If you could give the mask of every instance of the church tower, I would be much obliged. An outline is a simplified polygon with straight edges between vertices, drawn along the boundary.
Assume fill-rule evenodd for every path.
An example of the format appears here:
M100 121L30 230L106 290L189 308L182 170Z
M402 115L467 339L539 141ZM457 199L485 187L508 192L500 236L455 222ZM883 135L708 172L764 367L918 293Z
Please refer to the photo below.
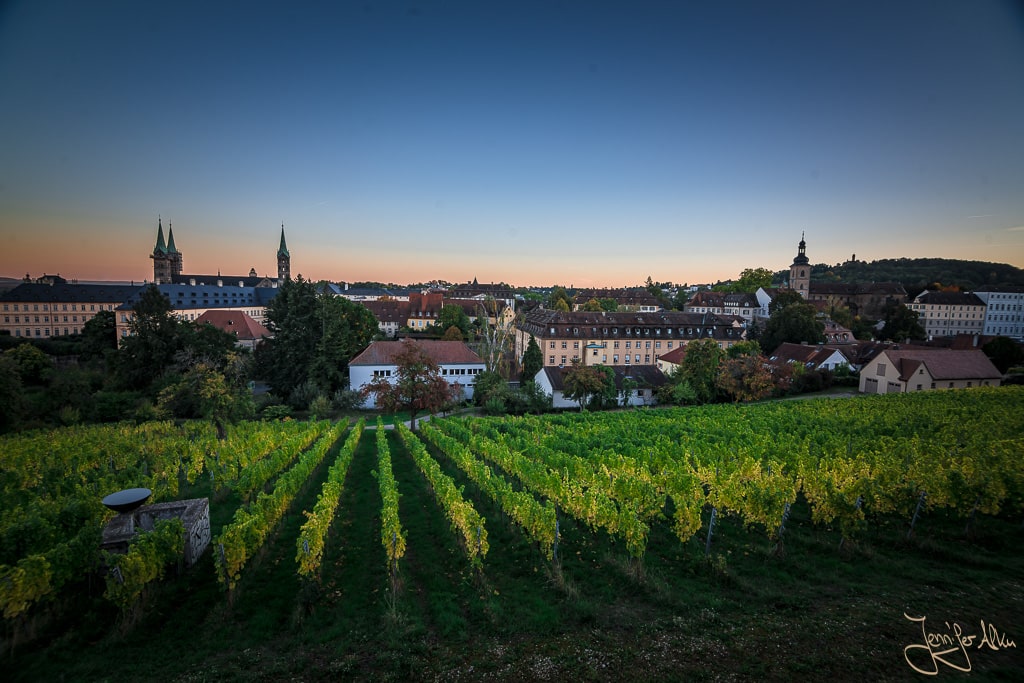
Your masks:
M280 244L277 252L278 272L278 279L280 283L290 279L290 255L286 245L284 227L282 222Z
M807 299L809 295L810 273L809 259L806 255L806 245L803 232L798 247L798 253L793 262L790 268L789 283L789 288L798 292L803 297Z
M150 256L154 263L153 264L154 271L153 280L155 284L170 282L171 276L171 261L166 243L164 237L161 220L158 217L158 232L157 241L152 254Z
M165 242L161 219L158 217L158 232L156 245L150 257L154 262L154 274L153 279L156 284L170 283L175 275L182 274L182 255L175 247L172 228L169 222L168 242Z

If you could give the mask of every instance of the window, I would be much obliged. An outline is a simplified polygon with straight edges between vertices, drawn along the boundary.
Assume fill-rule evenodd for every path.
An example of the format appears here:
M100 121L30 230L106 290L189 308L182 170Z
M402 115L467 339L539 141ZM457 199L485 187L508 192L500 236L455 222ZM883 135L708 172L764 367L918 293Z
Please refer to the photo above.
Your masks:
M549 365L554 365L555 363L555 357L556 356L552 355L550 356L549 357L549 362L548 360Z
M640 356L641 355L637 354L635 356L635 362L638 363L640 362Z
M886 373L886 364L880 363L876 369L876 376L884 376Z
M567 347L567 343L566 341L562 341L561 343L561 347L562 349L566 349Z
M577 340L574 344L573 348L575 349L579 349L579 343Z
M551 341L549 345L550 350L555 348L555 342L553 341Z
M567 357L566 355L562 355L561 358L561 362L560 364L564 366L566 363Z
M613 348L618 350L620 342L618 341L614 341L613 344Z
M616 365L619 361L619 356L618 354L614 354L613 357L613 363L616 363Z

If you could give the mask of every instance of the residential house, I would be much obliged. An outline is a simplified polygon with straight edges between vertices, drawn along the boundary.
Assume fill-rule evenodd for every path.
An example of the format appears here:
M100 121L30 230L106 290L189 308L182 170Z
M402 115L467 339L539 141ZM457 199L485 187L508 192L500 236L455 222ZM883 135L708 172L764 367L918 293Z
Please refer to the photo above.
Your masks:
M615 388L621 404L624 382L627 378L632 380L636 387L625 405L632 406L648 406L656 404L656 390L667 382L666 377L658 368L651 366L620 367L612 367L615 374ZM571 368L545 367L534 378L535 383L548 395L552 397L552 407L557 408L572 408L579 407L578 402L566 398L564 394L564 380Z
M837 347L821 344L814 345L785 342L779 345L768 358L768 362L778 366L794 364L798 364L809 370L834 370L841 366L850 367L850 359Z
M195 319L195 325L210 324L217 328L234 335L237 347L253 350L260 340L271 336L269 330L260 323L243 311L237 310L208 310Z
M462 399L472 399L476 375L485 370L485 362L464 343L459 341L423 340L405 340L401 341L375 341L349 362L350 385L353 390L360 390L376 378L387 378L390 382L397 378L397 365L394 358L405 349L405 344L415 344L427 354L440 368L441 375L453 386L458 385ZM366 400L366 407L372 408L376 407L375 395L371 394Z
M861 369L859 390L864 393L897 393L941 389L966 388L980 386L999 386L1003 376L981 350L909 349L885 349Z

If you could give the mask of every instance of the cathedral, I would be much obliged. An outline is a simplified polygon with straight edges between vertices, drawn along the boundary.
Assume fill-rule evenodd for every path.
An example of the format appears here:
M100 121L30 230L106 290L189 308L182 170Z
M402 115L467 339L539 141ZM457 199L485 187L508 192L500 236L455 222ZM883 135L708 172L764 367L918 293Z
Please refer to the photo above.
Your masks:
M278 268L277 279L273 280L266 276L258 276L254 267L247 276L210 275L183 274L183 254L176 248L172 227L169 222L166 242L162 225L162 220L158 218L158 231L156 244L150 257L153 261L153 282L159 284L220 285L228 284L249 287L275 287L290 279L290 254L286 245L284 227L282 223L279 247L277 253L277 264Z

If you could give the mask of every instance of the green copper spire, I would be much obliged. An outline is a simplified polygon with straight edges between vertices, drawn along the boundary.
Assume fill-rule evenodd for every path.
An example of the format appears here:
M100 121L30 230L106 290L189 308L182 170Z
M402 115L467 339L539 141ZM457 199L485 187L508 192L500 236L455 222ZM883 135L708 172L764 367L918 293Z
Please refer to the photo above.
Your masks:
M280 245L277 254L278 257L290 257L286 244L284 230L284 226L282 222Z
M167 250L168 253L178 253L174 243L173 233L173 229L169 221L168 239Z
M162 222L158 216L158 236L156 245L153 253L158 253L165 254L168 252L167 247L165 243L164 236L162 228Z

